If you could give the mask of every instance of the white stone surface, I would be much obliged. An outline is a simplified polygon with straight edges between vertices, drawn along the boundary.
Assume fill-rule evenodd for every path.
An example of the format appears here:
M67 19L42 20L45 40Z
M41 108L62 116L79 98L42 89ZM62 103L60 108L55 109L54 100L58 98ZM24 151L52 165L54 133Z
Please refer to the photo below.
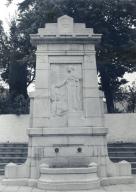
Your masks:
M100 102L98 98L84 98L84 102L85 114L86 117L91 117L89 118L94 117L101 117L102 113L101 112L101 107Z
M131 164L124 160L120 162L119 161L119 166L120 166L119 170L119 174L122 176L131 176Z
M87 28L86 28L84 23L78 23L74 24L73 22L73 18L70 17L66 15L63 16L59 18L58 19L57 23L50 23L46 24L45 28L42 28L38 30L38 32L41 36L46 35L57 35L55 34L60 35L81 35L79 36L84 35L89 36L93 34L93 29Z
M136 131L135 127L136 123L136 114L130 113L126 113L122 114L121 113L117 114L106 114L104 115L105 119L105 125L108 129L108 142L110 143L115 142L135 142L136 140ZM29 115L23 115L19 116L13 115L0 115L0 142L21 143L26 143L28 142L27 129L29 126ZM49 123L48 121L47 123L48 118L34 118L34 123L35 127L48 127ZM98 123L99 119L96 119L95 123ZM97 125L98 126L102 125L101 124L101 123Z
M97 189L87 190L82 190L79 192L135 192L136 190L136 184L128 184L126 179L126 184L121 184L106 186L101 186L101 187ZM0 192L45 192L45 190L39 189L35 187L19 186L8 186L2 185L0 182ZM76 191L66 190L68 191L64 191L67 192L78 192ZM51 192L59 192L55 190L54 190ZM110 182L109 180L107 183L109 184ZM47 189L46 192L49 192ZM106 183L106 181L104 182Z
M109 131L107 139L109 140L107 141L111 143L118 142L134 142L135 144L136 140L136 113L118 113L120 114L116 113L118 114L105 114L105 126L109 128Z
M28 178L29 176L30 166L29 159L27 159L27 160L24 164L18 165L14 163L10 163L6 165L5 170L5 179L12 179L19 178L17 179L22 178Z
M100 181L97 175L97 166L92 164L92 166L87 168L77 167L79 168L47 168L43 166L41 169L41 176L38 182L38 187L42 189L53 190L66 190L64 191L71 190L80 190L85 189L87 190L95 188L99 188L100 184Z
M49 70L43 69L41 70L37 70L36 73L36 80L37 78L36 84L36 88L40 88L38 89L42 88L40 89L45 89L49 87L48 83L49 84L48 80L49 82Z
M83 87L92 88L90 87L94 88L97 88L98 90L98 83L96 69L91 70L93 69L84 69L83 71L84 79L83 83Z
M73 46L68 45L71 47L68 47L68 49L66 45L64 45L64 46L62 45L58 47L60 52L62 48L62 52L60 56L53 56L55 55L49 56L49 63L53 64L54 63L67 64L71 62L73 64L78 64L83 63L83 56L79 55L80 56L76 55L76 54L81 48L82 53L84 49L83 47L80 48L81 45L75 47L75 50L73 50ZM75 51L73 52L77 51L76 52L75 55L73 56L69 54L68 56L69 50L71 51ZM66 51L66 47L67 49L67 55L65 55L64 50L65 49Z
M15 172L17 172L16 168L16 164L14 163L10 163L6 166L5 171L5 177L10 178L8 179L12 178L16 178L17 173Z
M33 111L33 117L45 117L45 118L49 117L49 107L48 98L46 97L42 97L40 98L35 98L34 102Z
M14 143L14 142L19 143L27 143L28 141L27 129L29 126L29 115L19 115L21 116L13 115L0 115L0 142L3 143L7 142Z
M91 53L93 54L88 54L84 56L84 64L83 69L91 69L96 70L96 63L95 54Z

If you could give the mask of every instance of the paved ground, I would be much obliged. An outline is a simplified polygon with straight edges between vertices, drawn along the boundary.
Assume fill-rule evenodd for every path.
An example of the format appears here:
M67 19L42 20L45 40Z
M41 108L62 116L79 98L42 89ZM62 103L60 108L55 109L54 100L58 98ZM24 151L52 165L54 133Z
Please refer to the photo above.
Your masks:
M136 184L133 184L129 185L114 185L106 187L102 187L102 188L89 191L79 191L82 192L136 192ZM9 186L6 186L0 185L0 192L50 192L48 191L42 190L34 188L27 187L11 186L13 187ZM72 191L68 191L66 192L70 192ZM54 192L56 191L51 191Z
M124 184L118 185L114 185L103 187L102 187L99 189L92 190L88 191L76 191L77 192L136 192L136 178L135 180L135 184L123 185ZM1 180L2 178L0 175L0 192L50 192L46 190L42 190L35 188L20 186L4 186L1 184ZM72 192L72 191L64 191L67 192ZM62 191L56 191L59 192L64 192ZM57 192L55 191L50 191L53 192ZM73 192L76 192L74 190Z

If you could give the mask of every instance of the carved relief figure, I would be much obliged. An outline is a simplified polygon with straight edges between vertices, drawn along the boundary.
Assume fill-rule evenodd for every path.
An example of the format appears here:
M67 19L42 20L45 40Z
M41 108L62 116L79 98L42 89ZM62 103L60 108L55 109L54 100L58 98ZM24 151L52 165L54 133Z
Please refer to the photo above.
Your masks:
M65 83L67 88L67 92L68 106L68 110L71 111L76 111L80 110L81 101L80 98L80 84L81 76L80 78L78 74L75 74L75 69L72 67L68 67L67 72L68 72L67 79L66 78Z
M76 74L75 69L73 66L68 66L66 70L66 77L64 81L55 85L52 86L51 95L52 110L53 116L57 116L55 115L61 116L65 114L68 111L73 112L82 110L81 109L81 78L79 74Z
M67 108L65 100L63 91L59 89L58 88L58 87L53 85L52 88L51 94L52 93L51 97L52 109L51 108L54 117L55 116L57 116L55 115L62 116L67 110Z

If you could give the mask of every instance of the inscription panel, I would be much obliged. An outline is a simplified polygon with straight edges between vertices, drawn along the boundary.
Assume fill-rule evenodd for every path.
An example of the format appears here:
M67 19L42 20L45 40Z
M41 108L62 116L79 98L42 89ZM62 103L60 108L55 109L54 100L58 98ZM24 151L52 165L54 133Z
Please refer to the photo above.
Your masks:
M70 17L65 15L65 16L62 17L58 19L58 24L59 32L60 34L64 34L73 33L73 18Z

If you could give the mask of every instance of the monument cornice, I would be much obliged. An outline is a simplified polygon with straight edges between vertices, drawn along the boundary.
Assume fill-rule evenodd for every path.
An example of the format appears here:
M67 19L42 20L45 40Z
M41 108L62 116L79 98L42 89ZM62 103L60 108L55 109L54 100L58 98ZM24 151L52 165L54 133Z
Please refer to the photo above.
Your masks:
M76 56L74 55L79 56L84 56L84 50L80 50L76 51L72 50L58 50L60 51L44 49L42 50L37 50L36 52L39 56L41 53L41 55L45 54L43 55L50 55L48 56L52 55L50 56L55 55L53 56L59 55L64 56L62 55L68 56ZM86 50L86 54L85 57L88 53L88 55L92 54L92 55L96 53L96 51L92 50ZM67 52L67 55L66 54Z
M60 136L58 135L83 135L81 136L86 135L107 135L108 131L108 128L100 127L84 127L80 128L74 127L63 127L63 129L57 128L29 128L27 131L29 136L30 135L56 135Z
M35 46L41 44L39 45L44 44L98 44L100 42L101 38L101 34L93 35L90 37L89 36L85 37L71 37L67 36L63 37L59 36L61 37L50 37L35 35L31 34L31 43Z

